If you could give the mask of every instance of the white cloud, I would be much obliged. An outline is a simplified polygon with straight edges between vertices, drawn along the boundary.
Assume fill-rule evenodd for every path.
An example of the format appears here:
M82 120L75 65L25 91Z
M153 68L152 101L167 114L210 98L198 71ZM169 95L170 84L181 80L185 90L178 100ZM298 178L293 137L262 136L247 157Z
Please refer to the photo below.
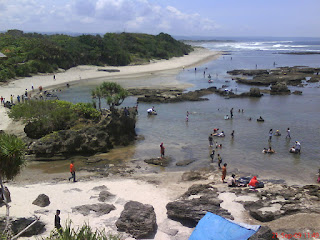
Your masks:
M164 6L149 0L57 0L53 1L45 0L0 0L0 15L2 19L0 23L0 29L5 29L16 28L29 31L63 31L86 32L108 32L121 31L125 28L127 32L133 31L138 32L143 32L156 34L163 31L172 34L202 34L215 31L218 27L212 19L206 18L195 12L190 13L186 13L172 6Z

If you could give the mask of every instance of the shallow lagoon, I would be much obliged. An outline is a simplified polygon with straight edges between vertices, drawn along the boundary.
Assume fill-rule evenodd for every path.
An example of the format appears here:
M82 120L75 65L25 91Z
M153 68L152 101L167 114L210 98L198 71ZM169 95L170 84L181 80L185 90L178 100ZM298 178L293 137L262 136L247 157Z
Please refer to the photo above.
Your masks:
M144 159L159 155L159 144L163 141L166 148L166 154L172 156L174 160L167 170L179 170L194 169L210 165L209 157L210 149L208 145L208 136L214 128L218 128L226 133L226 137L213 139L224 146L215 153L220 153L224 162L228 162L228 172L239 170L239 171L258 175L262 177L286 179L290 182L298 182L313 183L319 167L319 151L320 136L319 132L320 106L319 83L307 85L303 88L293 87L290 89L303 91L303 95L275 96L265 95L261 98L227 99L214 94L207 96L208 101L198 102L188 102L169 104L152 104L158 112L157 116L148 117L146 111L151 104L140 103L138 119L136 128L137 134L145 136L145 141L137 141L134 146L130 146L131 158L136 159ZM160 82L177 81L193 84L188 90L215 86L219 88L223 85L238 92L248 91L250 87L245 85L238 85L225 71L239 68L254 69L257 63L257 68L274 68L273 63L276 62L276 67L301 65L314 67L318 67L320 62L320 55L293 55L273 54L279 50L265 51L242 49L243 50L232 51L230 55L221 56L218 60L197 67L197 72L192 68L183 70L177 75L170 75L170 73L162 73L138 79L123 80L124 87L143 86L147 81L155 85ZM92 82L79 86L75 86L60 93L60 99L74 101L91 101L90 93L97 83ZM261 154L262 149L269 146L268 139L268 133L271 128L275 132L278 128L283 136L272 138L271 146L275 149L276 154ZM289 148L294 145L295 140L301 141L302 153L297 155L289 153ZM174 162L190 158L197 160L187 167L176 167ZM131 97L124 102L123 106L135 106L135 98ZM234 107L234 118L230 120L224 120L224 116ZM218 50L226 50L217 47L212 43L203 43L205 47ZM287 127L291 129L291 139L285 139ZM207 73L212 75L213 85L207 82ZM262 115L266 122L260 123L255 120ZM232 130L235 130L235 136L233 140L230 135ZM186 122L186 111L190 113L188 122ZM237 109L244 109L244 113L239 113ZM113 156L113 150L108 154ZM247 120L252 116L252 121Z

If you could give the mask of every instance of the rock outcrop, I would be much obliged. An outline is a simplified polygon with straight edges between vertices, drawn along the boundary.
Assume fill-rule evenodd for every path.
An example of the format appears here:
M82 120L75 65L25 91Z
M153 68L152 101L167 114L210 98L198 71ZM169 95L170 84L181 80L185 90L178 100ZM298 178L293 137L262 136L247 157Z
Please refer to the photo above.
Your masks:
M320 213L320 207L319 203L320 199L320 187L316 185L307 185L303 187L298 187L282 185L274 185L273 189L265 190L256 193L260 200L252 202L246 202L243 204L245 209L249 211L249 213L253 218L262 222L269 222L284 216L290 215L298 213ZM245 191L244 189L239 191ZM240 193L238 191L237 195Z
M270 94L273 95L286 95L291 93L291 92L288 88L286 83L280 82L277 83L272 85L271 88Z
M129 116L124 115L122 111L114 111L108 115L104 115L98 123L94 124L84 124L79 128L73 128L52 133L40 139L33 141L28 148L28 153L35 155L36 159L47 158L53 157L58 155L66 156L70 156L78 154L86 154L84 155L93 154L99 152L106 152L113 148L114 145L127 145L133 141L136 135L135 130L136 117L136 112L132 110Z
M226 210L220 207L222 200L218 199L217 189L208 184L204 185L200 184L191 186L185 194L179 199L175 201L168 203L166 206L168 218L181 222L184 225L190 227L195 227L199 220L207 213L205 212L210 212L229 219L233 219L232 215ZM189 197L193 196L194 198Z
M296 66L294 67L283 67L275 69L265 70L267 69L250 70L246 70L242 69L229 71L227 73L231 75L235 75L250 76L250 78L242 77L236 77L232 79L236 80L239 84L240 83L251 85L258 85L267 86L281 82L285 83L289 85L301 85L302 81L306 80L307 77L312 78L311 82L316 81L317 75L313 75L319 72L320 70L319 68L315 68L303 67Z
M169 164L171 160L171 158L169 157L165 157L161 158L159 157L157 158L153 158L144 160L144 162L148 163L149 164L156 165L164 167L167 167Z
M123 231L130 234L135 238L143 238L148 237L153 234L155 234L157 228L156 217L153 206L134 201L129 201L131 202L126 203L120 217L116 222L116 225L119 231Z

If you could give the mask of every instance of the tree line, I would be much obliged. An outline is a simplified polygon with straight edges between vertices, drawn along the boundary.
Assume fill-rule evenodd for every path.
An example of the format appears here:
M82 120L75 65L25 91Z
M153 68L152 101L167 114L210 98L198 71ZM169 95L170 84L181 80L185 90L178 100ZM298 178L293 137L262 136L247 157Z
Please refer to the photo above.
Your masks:
M185 55L193 51L192 47L174 39L170 35L163 33L156 35L151 35L139 33L107 33L103 35L91 35L71 36L62 34L48 35L36 33L25 33L19 30L9 30L4 33L0 33L0 51L9 58L5 60L0 60L0 81L4 82L11 78L20 77L27 77L39 73L50 73L55 71L59 68L68 69L75 66L88 64L93 65L98 65L123 66L131 64L142 64L148 62L152 59L168 59L172 57L177 57Z

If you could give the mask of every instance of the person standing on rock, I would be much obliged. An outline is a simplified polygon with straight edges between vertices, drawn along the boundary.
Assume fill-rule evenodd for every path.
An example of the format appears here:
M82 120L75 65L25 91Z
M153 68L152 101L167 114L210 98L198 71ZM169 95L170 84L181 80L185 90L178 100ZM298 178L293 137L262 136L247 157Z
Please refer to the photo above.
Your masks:
M223 180L225 180L227 172L227 163L224 163L224 166L222 168L222 182L225 183L227 183Z
M73 177L73 182L76 182L76 178L75 171L74 161L71 161L70 165L70 169L71 177L69 177L69 182Z
M60 222L60 215L59 217L60 213L60 210L56 210L55 218L54 221L54 225L57 230L59 233L60 234L62 234L62 228Z
M165 147L163 145L163 141L160 145L160 151L161 157L162 159L165 155Z

